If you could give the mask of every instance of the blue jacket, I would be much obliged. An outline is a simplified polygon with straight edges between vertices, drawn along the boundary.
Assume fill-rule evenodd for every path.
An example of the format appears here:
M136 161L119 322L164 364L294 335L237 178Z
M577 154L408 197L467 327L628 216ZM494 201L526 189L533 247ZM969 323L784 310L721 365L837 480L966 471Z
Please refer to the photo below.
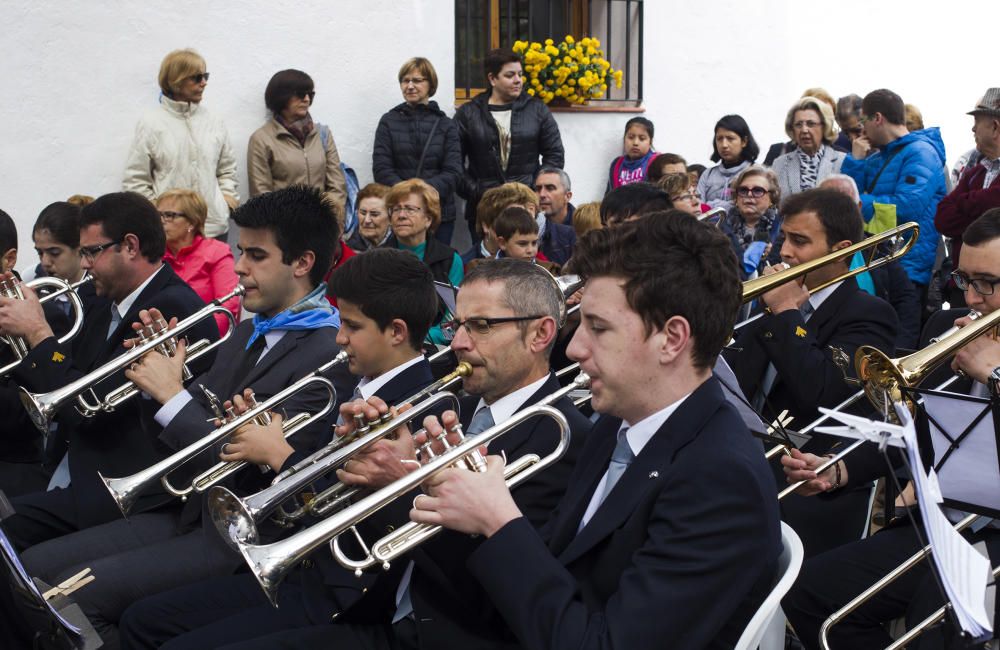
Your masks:
M849 155L842 164L841 172L851 176L857 183L861 192L862 214L866 222L873 218L875 202L895 205L899 224L915 220L920 226L920 236L914 246L900 262L911 281L925 285L930 282L938 243L938 234L933 224L937 204L946 195L945 150L938 128L934 127L910 133L888 144L885 149L860 161ZM874 181L874 186L870 192L866 191Z

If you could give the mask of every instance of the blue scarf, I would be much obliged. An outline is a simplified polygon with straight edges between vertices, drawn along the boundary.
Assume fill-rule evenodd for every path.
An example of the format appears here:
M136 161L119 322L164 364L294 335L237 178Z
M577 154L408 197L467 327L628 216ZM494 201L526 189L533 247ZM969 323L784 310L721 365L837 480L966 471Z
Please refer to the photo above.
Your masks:
M258 314L253 317L254 331L246 346L247 351L257 338L273 331L307 330L325 327L332 327L339 328L341 324L338 310L332 307L326 299L326 283L320 283L316 289L294 305L271 318L265 318Z

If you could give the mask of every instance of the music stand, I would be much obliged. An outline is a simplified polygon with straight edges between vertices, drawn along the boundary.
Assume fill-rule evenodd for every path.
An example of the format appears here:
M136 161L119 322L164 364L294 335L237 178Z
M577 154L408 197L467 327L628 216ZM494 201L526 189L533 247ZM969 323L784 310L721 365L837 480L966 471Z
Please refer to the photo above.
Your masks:
M95 650L104 644L78 606L62 596L57 596L50 601L45 598L37 585L29 576L5 533L0 528L0 572L11 591L15 602L28 627L35 632L33 646L39 650Z

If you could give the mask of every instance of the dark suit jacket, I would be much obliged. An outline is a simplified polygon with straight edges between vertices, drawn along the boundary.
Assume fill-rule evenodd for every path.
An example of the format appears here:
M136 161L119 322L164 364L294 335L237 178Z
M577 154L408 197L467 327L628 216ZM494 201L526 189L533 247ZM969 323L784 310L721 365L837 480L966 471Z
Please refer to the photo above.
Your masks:
M76 512L65 514L82 528L117 519L122 515L98 475L99 471L106 476L115 477L130 475L156 462L165 450L141 427L137 396L111 413L100 413L93 418L83 419L70 406L59 411L56 434L69 445L69 467ZM55 338L47 339L34 348L15 372L14 381L34 392L48 392L67 384L124 352L122 341L132 335L131 323L138 321L139 310L156 307L168 318L183 319L205 305L196 293L167 266L163 265L144 289L109 338L110 308L94 311L81 332L70 344L60 345ZM218 328L210 317L189 332L189 340L218 339ZM138 513L159 506L169 499L161 492L140 498L133 511ZM123 371L94 387L100 396L125 382ZM211 361L204 356L192 369L195 373Z
M710 377L681 404L642 450L586 526L577 534L579 523L610 460L621 420L605 417L594 427L562 501L540 536L525 518L514 520L482 544L467 564L483 586L525 649L647 648L665 645L684 649L731 647L771 587L781 546L775 487L759 447L733 407L727 403L718 381Z

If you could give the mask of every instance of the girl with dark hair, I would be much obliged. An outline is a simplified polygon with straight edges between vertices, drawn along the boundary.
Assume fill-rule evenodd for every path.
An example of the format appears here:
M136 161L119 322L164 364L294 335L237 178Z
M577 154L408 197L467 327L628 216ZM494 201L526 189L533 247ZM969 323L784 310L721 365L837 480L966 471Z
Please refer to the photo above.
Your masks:
M84 272L81 266L81 260L79 239L80 233L79 221L81 207L67 202L55 202L43 209L33 227L32 236L35 249L39 257L39 265L21 275L23 280L28 280L38 277L55 277L74 283L82 279Z
M701 176L698 183L698 192L704 202L711 207L728 207L732 205L731 184L737 175L756 161L760 151L744 118L738 115L726 115L717 122L714 129L712 162L719 163L706 170Z
M654 124L649 120L642 117L634 117L626 122L623 142L623 155L619 156L613 160L610 167L607 191L632 183L646 181L647 173L650 164L657 155L653 148Z
M265 91L265 103L272 116L268 122L252 134L248 145L247 162L251 197L293 185L304 185L318 189L335 205L342 219L347 196L346 185L333 135L327 126L313 121L310 111L316 95L313 81L309 75L299 70L289 69L280 71L272 76Z

